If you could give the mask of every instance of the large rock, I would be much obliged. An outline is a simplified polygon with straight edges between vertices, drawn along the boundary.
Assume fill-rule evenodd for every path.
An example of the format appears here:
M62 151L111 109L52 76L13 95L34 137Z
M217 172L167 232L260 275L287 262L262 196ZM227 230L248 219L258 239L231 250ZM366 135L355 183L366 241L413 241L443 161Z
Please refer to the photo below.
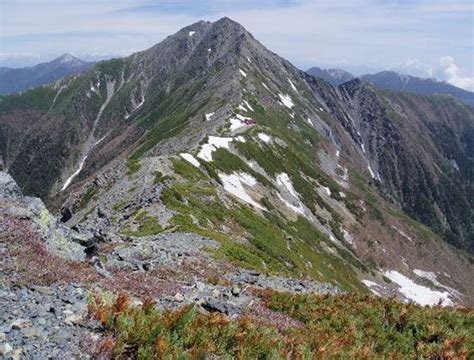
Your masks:
M17 197L22 195L22 194L21 190L12 177L8 174L0 171L0 198L12 198Z
M4 219L8 218L13 219L26 220L30 222L31 227L45 243L49 251L61 257L72 260L82 260L85 258L84 247L76 241L78 237L70 229L63 225L59 224L57 220L48 210L41 199L33 197L24 196L16 183L11 176L3 172L0 172L0 219ZM0 228L5 231L8 231L8 226L0 220Z

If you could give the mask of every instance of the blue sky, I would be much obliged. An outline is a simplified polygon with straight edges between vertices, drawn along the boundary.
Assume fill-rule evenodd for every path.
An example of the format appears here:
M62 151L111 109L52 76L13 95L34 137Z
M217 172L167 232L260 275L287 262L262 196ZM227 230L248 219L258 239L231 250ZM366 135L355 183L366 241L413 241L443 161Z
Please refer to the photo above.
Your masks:
M193 1L185 0L83 0L79 1L59 0L0 0L0 66L23 66L45 61L67 52L86 59L98 59L125 55L147 48L183 27L201 19L212 21L226 15L242 24L270 49L288 59L298 67L305 69L313 65L340 67L356 73L386 69L394 69L420 76L435 77L474 91L474 2L470 0L263 0L256 1L212 0Z

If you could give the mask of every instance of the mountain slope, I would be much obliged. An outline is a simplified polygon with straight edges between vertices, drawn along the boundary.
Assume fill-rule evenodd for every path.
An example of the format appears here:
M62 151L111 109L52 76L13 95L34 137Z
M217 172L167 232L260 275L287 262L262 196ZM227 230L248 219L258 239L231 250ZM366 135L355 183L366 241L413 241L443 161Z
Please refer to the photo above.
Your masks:
M39 64L31 67L19 68L10 68L2 67L0 70L0 94L7 94L27 90L40 85L48 84L69 75L84 73L92 64L81 60L69 54L63 54L63 55L49 62Z
M314 77L323 79L333 85L337 86L343 83L351 80L355 78L355 76L348 72L344 70L336 68L334 69L322 69L318 67L312 67L306 71L306 72Z
M0 117L1 154L4 168L30 193L43 196L53 208L62 209L62 220L77 231L88 233L99 243L107 240L119 247L141 249L157 238L186 233L218 242L210 252L214 258L256 272L328 283L342 290L372 291L381 295L397 294L401 299L411 299L423 304L471 303L474 290L470 258L446 243L432 231L404 213L403 209L436 229L440 219L448 219L442 226L459 236L456 245L468 247L470 230L467 220L455 221L462 209L473 210L468 200L455 203L438 195L457 186L456 197L469 199L469 186L472 109L443 99L439 106L436 98L394 97L355 80L336 88L304 73L264 47L240 25L226 18L213 23L201 22L188 26L154 47L126 58L98 63L85 74L21 94L1 98ZM442 169L446 182L439 185L440 175L432 170L437 162L450 160L447 146L436 142L436 134L446 130L445 123L456 126L456 132L445 135L459 155L453 159L461 170L458 174ZM144 269L148 253L120 253L103 253L110 267L131 256L132 269ZM429 220L419 217L428 201L412 189L415 183L433 190L434 214ZM407 288L407 283L414 284L425 296L419 297ZM434 115L424 118L415 111L426 108ZM415 180L408 179L414 168L419 171Z

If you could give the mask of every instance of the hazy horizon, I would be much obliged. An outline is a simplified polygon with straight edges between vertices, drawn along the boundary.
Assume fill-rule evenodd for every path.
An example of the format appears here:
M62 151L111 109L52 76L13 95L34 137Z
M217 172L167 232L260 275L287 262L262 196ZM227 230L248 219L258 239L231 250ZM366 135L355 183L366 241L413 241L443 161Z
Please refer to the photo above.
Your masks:
M86 61L92 61L124 56L147 48L184 27L200 20L214 21L223 16L227 16L242 24L260 41L271 50L286 58L301 69L317 66L324 68L338 67L357 75L385 70L391 70L422 77L433 77L468 90L474 90L473 3L465 0L446 1L366 0L343 1L265 0L257 3L250 1L225 1L207 0L197 4L187 1L120 0L116 1L106 0L99 2L88 0L79 3L63 0L4 0L1 5L2 16L0 51L0 66L17 67L29 66L56 58L64 53L70 53Z

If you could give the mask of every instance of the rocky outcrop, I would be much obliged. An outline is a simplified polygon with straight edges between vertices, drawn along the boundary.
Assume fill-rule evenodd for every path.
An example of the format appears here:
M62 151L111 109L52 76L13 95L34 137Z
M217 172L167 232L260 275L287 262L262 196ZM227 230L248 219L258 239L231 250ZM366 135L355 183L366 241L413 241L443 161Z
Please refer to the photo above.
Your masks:
M58 223L56 219L48 210L41 199L33 197L23 196L22 192L11 176L4 172L0 172L0 217L2 220L0 224L8 233L9 223L15 219L28 220L35 233L43 240L49 251L63 258L73 260L83 260L85 256L84 249L78 242L85 241L83 237L75 233L68 228Z

